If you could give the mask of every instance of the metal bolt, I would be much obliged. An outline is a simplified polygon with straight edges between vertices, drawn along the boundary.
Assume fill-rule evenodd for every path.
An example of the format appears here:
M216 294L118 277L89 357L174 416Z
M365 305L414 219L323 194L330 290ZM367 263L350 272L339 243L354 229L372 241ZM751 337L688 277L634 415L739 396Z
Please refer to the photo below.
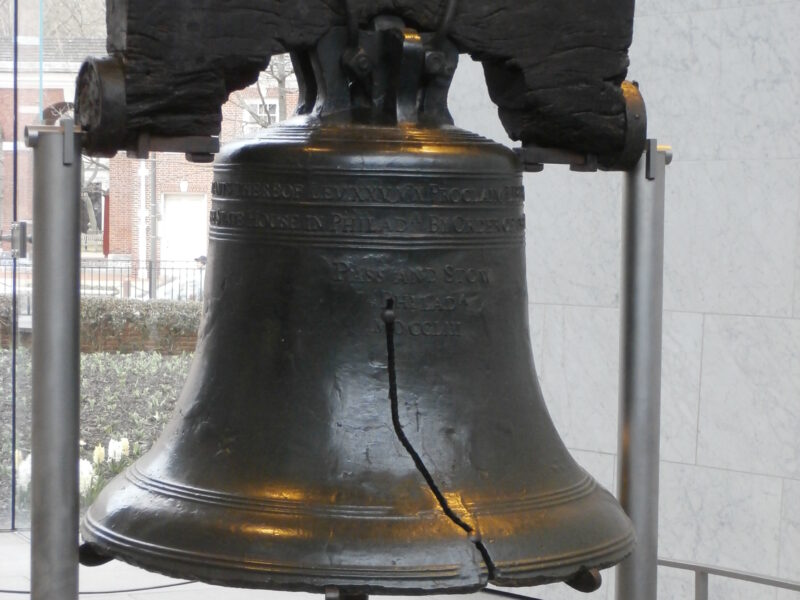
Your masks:
M673 150L671 146L667 145L657 145L657 151L665 153L665 164L670 165L673 160Z
M357 50L351 49L344 52L343 59L344 66L352 72L357 77L362 78L366 76L371 72L373 67L372 62L369 56L363 48L358 48Z
M440 51L427 51L425 57L425 69L428 74L433 75L440 75L445 73L447 69L447 63L445 54Z

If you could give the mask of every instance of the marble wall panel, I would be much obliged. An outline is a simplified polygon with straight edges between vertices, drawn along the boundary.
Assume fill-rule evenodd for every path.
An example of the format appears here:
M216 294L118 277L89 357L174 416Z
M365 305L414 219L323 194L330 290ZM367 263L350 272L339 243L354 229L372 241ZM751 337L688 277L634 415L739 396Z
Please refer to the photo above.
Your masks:
M621 175L614 173L579 174L570 172L566 167L550 165L541 173L525 175L526 199L526 215L528 224L527 249L529 295L531 302L556 304L560 303L593 306L617 306L619 292ZM451 113L458 125L513 147L520 145L510 141L500 123L486 88L482 67L466 56L462 56L450 96Z
M796 161L678 162L669 167L665 221L665 309L690 312L790 316L792 309L795 240L797 227L798 187L800 183L800 170Z
M694 11L690 12L672 12L655 16L645 16L635 19L634 41L630 51L631 63L628 78L639 82L648 111L648 134L672 146L677 160L713 159L718 155L720 130L724 128L723 115L718 111L721 70L721 34L720 15L715 11Z
M800 318L800 222L798 224L798 234L796 240L796 245L794 257L795 263L793 306L792 315L796 318ZM797 193L798 201L800 203L800 187L798 187ZM796 163L796 168L800 171L800 159ZM800 214L797 218L800 220Z
M661 436L660 451L662 460L694 464L696 457L697 424L700 393L700 371L702 352L703 316L698 314L686 313L664 312L663 319L661 409Z
M543 318L542 356L537 365L547 405L565 442L569 447L615 455L617 446L619 312L615 309L599 309L542 305L534 307ZM694 463L697 431L697 416L699 399L702 315L669 312L664 315L661 452L664 460Z
M637 0L635 10L637 17L644 16L678 14L688 12L706 11L718 8L722 0L674 0L671 2L665 2L658 0Z
M800 480L783 480L783 487L781 529L779 575L783 578L800 582ZM797 597L800 598L800 592Z
M598 483L613 494L615 494L616 488L616 456L612 454L601 453L597 452L590 452L570 449L570 453L577 462L591 475L596 479Z
M757 473L770 474L800 479L800 404L797 399L800 394L800 321L785 319L771 319L747 317L731 317L707 315L705 321L698 445L698 464Z
M678 569L658 567L658 589L657 596L658 600L694 600L694 577L693 573Z
M459 64L452 83L448 100L448 104L456 125L474 132L509 146L514 145L508 137L499 119L496 106L490 99L486 85L482 65L474 61L467 55L460 55Z
M616 173L574 173L564 166L547 166L543 172L526 175L525 180L527 202L526 209L527 231L526 250L529 292L530 298L536 303L609 307L618 306L620 284L621 176Z
M678 560L703 563L768 575L777 575L780 532L781 492L781 480L777 478L674 463L662 462L660 480L659 529L659 556Z
M617 447L619 313L617 309L590 308L563 306L545 306L544 318L543 354L545 360L539 375L546 403L561 437L569 448L615 454Z
M777 600L777 589L769 586L728 578L709 576L709 600Z
M767 158L797 158L800 154L800 121L797 117L797 98L800 93L800 2L791 2L758 4L741 2L746 5L721 11L721 43L722 55L720 88L715 95L719 100L719 113L725 117L725 126L719 130L719 157L746 161L752 157Z

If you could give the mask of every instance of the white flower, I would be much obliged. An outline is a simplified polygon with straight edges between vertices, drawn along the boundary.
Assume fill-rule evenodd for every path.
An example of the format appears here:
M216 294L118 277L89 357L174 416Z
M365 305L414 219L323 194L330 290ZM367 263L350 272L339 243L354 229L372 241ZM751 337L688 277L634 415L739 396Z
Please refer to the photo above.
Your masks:
M17 449L16 448L14 457L15 461L15 468L18 470L21 464L24 459L24 455L21 450Z
M91 462L85 459L80 459L79 464L79 489L81 495L85 495L91 487L95 478L94 468Z
M94 449L93 454L93 462L95 465L99 464L105 460L105 451L103 446L98 444Z
M121 452L123 456L128 457L130 454L130 446L128 438L124 437L120 440L121 446Z
M109 439L108 448L107 460L109 463L118 462L122 457L122 445L121 441L113 439Z
M17 484L19 489L23 490L27 490L30 485L31 479L31 471L32 455L29 455L20 462L17 474Z

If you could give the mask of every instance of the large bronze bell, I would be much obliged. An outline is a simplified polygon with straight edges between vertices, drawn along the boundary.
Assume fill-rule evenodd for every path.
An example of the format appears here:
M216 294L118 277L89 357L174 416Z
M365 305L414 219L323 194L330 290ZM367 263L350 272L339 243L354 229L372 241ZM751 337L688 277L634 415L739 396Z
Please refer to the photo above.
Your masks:
M336 31L323 42L330 48L296 57L306 99L295 121L269 130L264 138L232 144L216 159L204 314L194 361L175 414L155 447L103 491L86 516L82 534L96 552L167 574L235 586L321 591L331 587L350 593L428 593L476 590L490 583L515 586L562 580L618 562L632 550L633 528L614 498L573 461L554 429L537 382L529 340L524 242L523 191L519 158L507 148L451 126L444 101L457 54L445 44L446 67L432 74L424 65L427 40L386 18L361 40L386 68L365 78L353 77L329 49L347 46L346 33Z

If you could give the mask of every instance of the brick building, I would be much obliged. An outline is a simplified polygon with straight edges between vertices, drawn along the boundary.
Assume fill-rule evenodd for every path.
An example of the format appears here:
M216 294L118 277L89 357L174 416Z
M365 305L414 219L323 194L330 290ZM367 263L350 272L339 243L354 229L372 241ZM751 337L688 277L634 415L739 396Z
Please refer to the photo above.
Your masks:
M97 292L146 297L149 292L144 284L138 285L152 261L160 270L180 262L191 267L194 260L206 254L212 166L188 163L182 154L158 154L147 160L134 160L121 154L111 159L84 163L84 181L93 180L103 193L108 193L108 202L97 206L96 229L90 230L83 240L84 263L100 269L113 265L118 270L111 276L115 283L114 290L104 291L100 285ZM24 126L40 122L47 108L56 105L62 110L68 108L74 96L75 76L85 56L105 56L105 38L45 40L40 49L38 36L20 36L19 41L17 180L17 220L32 220L32 153L23 143ZM222 144L237 138L257 135L266 121L275 122L294 112L298 97L296 81L290 75L282 87L271 77L263 75L258 85L235 93L223 108ZM0 231L8 233L13 218L13 68L11 39L0 38L0 139L2 146L0 157ZM120 278L134 279L134 285L118 285ZM103 236L108 255L103 255ZM92 287L84 281L85 292ZM3 243L2 250L8 250L8 243Z
M75 75L83 59L90 55L101 55L105 53L105 39L72 39L68 41L45 40L40 53L38 37L22 35L19 39L18 112L18 142L17 147L18 167L17 216L18 220L30 220L32 216L32 153L23 145L24 126L41 122L41 114L45 107L64 104L71 101L74 95ZM0 228L5 234L9 231L13 210L13 93L13 61L12 39L0 37L0 140L2 144L2 174L0 178Z
M210 193L213 167L209 164L194 164L186 161L182 154L157 154L146 160L131 159L121 154L110 160L109 211L109 257L118 260L130 260L132 265L139 265L144 253L145 260L156 260L165 264L177 261L190 261L206 254L208 218L211 200ZM257 135L267 114L272 122L280 121L280 113L290 114L294 112L298 98L296 82L290 81L283 95L275 82L263 77L261 93L255 86L234 94L233 99L223 106L223 124L220 140L223 145L235 139ZM279 107L279 96L285 97L285 108ZM155 233L152 228L152 217L156 218Z

